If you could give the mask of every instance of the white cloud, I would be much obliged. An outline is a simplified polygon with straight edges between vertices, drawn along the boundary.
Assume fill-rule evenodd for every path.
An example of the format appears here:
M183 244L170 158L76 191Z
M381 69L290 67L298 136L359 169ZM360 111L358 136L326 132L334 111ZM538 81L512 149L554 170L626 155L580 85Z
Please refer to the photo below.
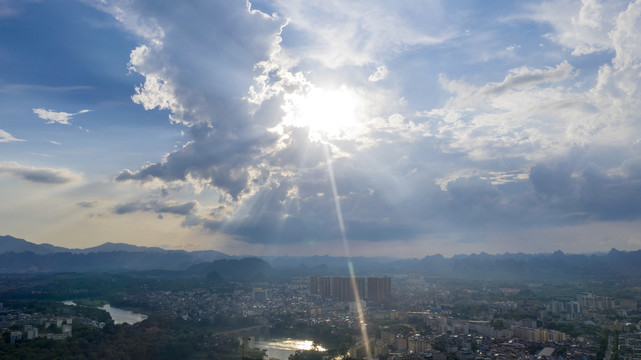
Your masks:
M92 111L85 109L75 113L59 112L42 108L34 108L33 111L38 117L44 120L47 120L47 124L60 123L58 124L69 125L72 118L77 115L86 113Z
M309 58L320 62L327 67L334 68L347 65L363 65L377 62L383 58L389 57L409 47L439 44L452 37L456 32L447 20L447 14L438 1L419 2L352 1L348 4L338 0L311 1L295 0L277 0L276 5L277 10L292 21L290 25L295 31L300 31L304 39L296 44L291 42L284 46L288 55L296 59Z
M269 16L230 2L197 2L193 8L203 17L173 12L132 1L115 2L130 19L148 19L154 30L121 17L126 27L144 40L130 55L130 69L146 77L131 98L146 109L168 109L172 120L189 126L184 130L189 142L156 161L133 171L124 170L114 179L120 184L131 180L197 188L219 199L206 204L196 191L163 210L185 216L183 226L204 228L250 242L277 243L327 240L338 234L334 210L328 198L328 181L324 146L310 140L307 127L283 122L290 96L308 94L326 74L336 75L335 82L346 82L367 104L363 123L366 129L357 139L342 138L329 146L345 220L351 237L368 240L408 239L423 234L463 227L465 231L549 223L562 212L539 198L528 176L535 165L568 156L573 150L595 144L617 144L617 135L625 131L636 140L641 137L633 126L638 77L634 72L637 63L635 5L613 22L601 13L605 7L586 1L583 6L564 1L565 13L556 18L546 14L538 20L555 24L549 38L573 49L576 55L612 49L617 56L612 65L603 64L599 73L580 74L582 85L574 84L580 70L556 54L552 63L523 66L518 56L504 57L511 68L480 76L454 72L461 80L440 76L441 87L451 94L444 104L417 117L398 99L407 96L416 105L418 94L403 93L403 88L380 90L382 84L372 84L388 76L387 66L381 65L372 73L372 66L386 62L401 70L400 52L441 42L451 34L438 4L415 12L414 3L355 2L347 6L337 1L280 1L274 6L281 15ZM129 198L111 211L124 214L158 210L158 203ZM500 39L493 48L526 54L530 43L527 39ZM422 52L413 52L411 77L429 79L418 71L431 71L438 66L435 61L421 68ZM546 179L560 176L540 165L534 173L540 189L546 189ZM602 29L594 41L580 36L583 29ZM576 165L583 179L610 172L588 172ZM560 16L575 17L572 26L564 28ZM607 188L620 179L612 176L601 188ZM442 45L450 52L462 43ZM191 206L190 195L203 205ZM415 79L399 79L410 87ZM583 206L579 197L571 206ZM459 63L440 68L450 71ZM477 80L494 76L494 82ZM584 90L598 81L592 92ZM267 131L279 127L279 133Z
M0 143L5 142L25 141L26 140L16 138L9 133L1 129L0 130Z
M545 2L530 7L531 14L527 15L532 19L541 22L546 22L553 26L555 31L547 35L548 38L572 50L572 55L577 56L614 49L608 35L614 28L618 14L626 7L629 2L617 0L608 1L588 0L563 0Z
M385 65L381 65L377 67L376 71L369 76L368 79L371 82L376 82L382 80L386 78L389 72L386 66Z
M563 82L571 78L574 74L572 66L565 61L554 67L535 69L524 67L514 69L500 82L476 86L460 81L450 80L441 75L441 86L456 95L449 99L445 107L427 112L428 118L438 121L437 136L443 140L443 150L447 152L462 152L474 159L480 160L501 157L523 157L533 161L554 152L565 150L578 140L585 141L586 139L566 139L566 129L577 119L576 115L583 114L583 103L580 96L568 91Z

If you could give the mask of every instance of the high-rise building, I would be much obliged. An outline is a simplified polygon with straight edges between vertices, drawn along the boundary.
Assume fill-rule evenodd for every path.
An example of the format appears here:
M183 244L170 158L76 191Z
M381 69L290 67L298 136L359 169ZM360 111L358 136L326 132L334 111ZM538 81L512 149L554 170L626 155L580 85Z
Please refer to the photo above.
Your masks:
M365 299L365 280L364 278L356 277L354 280L356 287L357 292L358 290L358 297L361 301ZM355 296L354 287L351 283L349 289L348 301L357 301L357 297Z
M390 299L391 295L391 277L369 277L367 283L367 300L374 302L384 302Z
M357 299L355 290L350 277L324 277L312 276L309 280L309 284L310 294L318 294L325 298L331 298L340 301L356 301ZM365 278L354 278L353 280L358 292L358 299L363 300L365 299L366 291L366 283Z
M310 294L319 294L319 277L317 276L311 276L309 282L309 288Z
M331 296L331 289L332 291L331 282L331 278L329 277L319 277L318 284L319 282L319 294L324 298L330 298Z
M349 299L350 287L351 289L350 282L350 277L332 277L332 298L341 301L348 301Z

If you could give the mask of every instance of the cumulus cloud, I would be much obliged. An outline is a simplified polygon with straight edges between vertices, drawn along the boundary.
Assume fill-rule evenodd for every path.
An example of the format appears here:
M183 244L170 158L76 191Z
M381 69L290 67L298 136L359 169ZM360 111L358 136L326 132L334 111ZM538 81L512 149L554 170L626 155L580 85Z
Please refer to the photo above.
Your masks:
M278 0L275 5L285 17L292 19L291 24L292 29L300 33L301 41L287 43L288 54L297 59L311 58L331 68L349 65L362 65L371 63L388 56L390 52L401 51L407 48L439 44L452 37L454 32L447 20L447 13L438 1L431 1L419 3L409 2L363 1L352 1L347 7L343 2L335 0L327 1L294 1Z
M424 114L427 118L436 120L438 124L435 134L443 140L443 150L447 152L462 152L475 159L480 160L506 156L516 158L539 159L557 151L565 151L574 144L588 141L593 134L574 133L570 137L567 130L579 121L585 121L584 115L593 111L593 106L581 95L568 91L568 87L563 83L574 76L573 66L564 61L556 66L543 69L535 69L524 67L514 69L500 82L477 86L456 80L450 80L442 75L440 80L443 88L454 94L442 109L434 109Z
M74 182L79 180L80 176L66 169L42 168L21 165L15 162L7 162L3 163L0 163L0 174L7 174L31 182L49 184L64 184Z
M116 181L138 180L145 181L155 179L167 182L190 182L199 187L204 185L219 190L223 197L235 201L253 192L269 175L270 167L265 161L279 137L268 130L279 120L271 116L273 111L280 111L276 105L266 116L264 106L252 115L251 106L243 99L254 77L254 65L267 58L277 49L281 28L286 21L275 16L269 16L237 2L213 2L203 1L195 5L204 16L195 18L184 12L184 18L169 9L144 6L143 2L115 2L111 9L120 8L136 19L141 12L155 24L155 31L150 36L149 26L137 27L134 22L125 24L142 36L148 38L148 42L131 51L130 69L143 75L146 81L136 88L132 99L147 109L169 109L171 122L188 125L187 135L193 139L179 149L166 155L162 161L145 166L138 170L125 170L115 177ZM226 34L225 36L209 36L212 32Z
M200 25L191 21L191 27L170 27L175 20L162 13L151 16L162 30L162 39L139 47L131 53L131 68L145 76L145 83L136 89L133 99L148 109L170 109L172 121L190 126L187 133L193 139L181 148L166 155L161 161L144 166L137 170L123 170L115 181L139 181L192 182L221 191L219 205L209 210L193 211L186 215L183 226L196 226L228 234L247 242L283 243L301 241L322 241L339 238L340 234L327 173L324 145L310 140L308 128L281 125L279 133L270 130L283 118L284 94L295 92L305 95L312 85L305 75L292 69L287 60L294 44L283 45L280 36L293 22L283 29L284 21L242 8L225 6L219 13L230 12L243 21L259 23L242 28L248 35L235 41L250 43L260 40L270 45L257 48L246 46L242 50L253 49L249 55L223 51L211 56L216 65L233 73L241 85L221 89L216 81L204 83L200 77L221 73L200 62L184 60L198 58L184 55L195 51L184 39L200 39ZM449 203L464 207L464 186L454 181L451 194L436 185L435 178L439 174L423 171L424 152L435 148L431 126L423 121L415 121L400 114L392 114L366 120L371 132L357 139L345 139L330 146L345 220L351 238L368 240L406 239L453 225L443 214L458 214L462 212ZM571 67L562 63L558 68L541 70L525 68L516 70L501 83L493 85L497 94L507 92L507 88L522 90L556 81L571 72ZM426 37L410 38L408 24L393 38L386 37L380 45L372 35L381 31L371 22L366 47L358 49L370 62L386 49L399 49L405 46L428 45L439 41ZM159 203L140 200L116 206L114 212L123 214L136 211L159 212ZM470 217L480 217L487 206L503 207L494 202L484 203L480 197ZM328 61L327 66L361 63L357 56L352 60ZM388 70L381 65L371 80L382 80ZM234 94L245 94L252 84L245 104L229 97ZM227 55L251 61L225 63ZM223 39L211 47L228 46L231 40ZM282 4L287 11L310 11ZM399 19L376 13L393 23ZM253 33L263 26L270 30ZM385 102L370 99L372 104ZM203 42L212 42L208 36Z
M530 12L527 17L540 22L546 22L553 26L555 31L547 35L548 38L572 50L572 55L578 56L614 49L608 35L616 25L617 16L630 3L627 1L569 0L549 1L530 6Z
M376 71L369 76L368 79L371 82L376 82L382 80L387 77L388 73L388 69L385 65L381 65L376 68Z
M443 11L437 3L414 13L414 3L392 4L358 2L347 7L335 2L275 2L279 15L267 15L232 2L199 2L194 5L204 15L204 20L137 1L117 1L103 5L130 30L141 37L143 43L130 53L130 68L146 78L133 92L132 100L147 109L169 109L171 121L184 127L188 143L155 162L117 175L115 181L162 182L211 189L218 201L177 203L154 200L136 200L118 205L112 211L118 215L136 212L171 213L184 216L183 226L203 228L251 243L319 243L340 237L326 155L332 160L340 202L349 238L370 241L414 239L429 234L494 231L617 219L638 218L639 211L630 199L636 201L636 167L621 157L595 165L560 161L595 144L617 154L638 138L638 63L638 2L617 11L591 1L562 3L559 14L576 20L567 28L554 18L535 14L529 18L555 25L548 38L572 49L576 55L613 50L613 62L602 64L598 72L584 74L568 59L532 66L513 65L487 81L443 74L438 78L442 88L450 94L440 105L417 115L374 90L389 73L383 64L372 73L373 66L406 49L429 46L448 39L450 31L439 22L430 23L421 16L428 12L436 20ZM361 97L368 100L363 132L356 139L342 138L327 144L310 140L309 127L283 123L289 94L304 96L313 90L314 70L338 71L340 67L359 73ZM601 29L593 41L579 34L584 29ZM614 188L614 199L594 195ZM604 152L585 154L586 159L604 156Z
M34 108L33 111L38 117L44 120L47 120L47 124L52 124L57 123L65 125L69 125L72 118L77 115L86 113L92 110L81 110L75 113L59 112L42 108Z
M0 130L0 143L5 142L9 142L24 141L26 140L16 138L9 133L1 129Z

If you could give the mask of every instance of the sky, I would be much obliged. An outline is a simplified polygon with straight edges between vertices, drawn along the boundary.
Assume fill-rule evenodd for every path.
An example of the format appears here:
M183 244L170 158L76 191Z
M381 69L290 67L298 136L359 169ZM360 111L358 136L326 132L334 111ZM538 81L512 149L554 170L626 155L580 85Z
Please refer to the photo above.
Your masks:
M308 255L422 257L430 254L588 252L641 249L641 1L474 1L198 0L183 2L164 0L0 0L0 234L72 248L87 248L109 241L192 251L210 249L238 255Z

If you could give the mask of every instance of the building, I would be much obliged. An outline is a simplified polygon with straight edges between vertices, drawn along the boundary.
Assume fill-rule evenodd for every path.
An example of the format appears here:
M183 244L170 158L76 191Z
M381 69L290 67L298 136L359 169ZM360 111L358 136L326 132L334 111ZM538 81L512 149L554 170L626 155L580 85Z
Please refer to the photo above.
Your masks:
M22 332L20 331L11 331L10 334L10 342L11 344L15 344L17 341L21 341L22 339Z
M318 281L319 287L319 294L324 298L330 298L331 296L331 292L332 288L331 283L331 278L329 277L319 277Z
M309 282L309 288L310 294L317 295L315 294L319 294L319 277L317 276L311 276Z
M362 311L365 311L366 309L366 303L364 300L360 300L360 302L352 301L349 302L349 312L354 314L359 313L359 306Z
M615 308L615 299L611 297L597 296L591 293L581 293L576 295L576 301L582 309L589 310L611 310Z
M253 288L252 291L252 297L254 300L263 302L267 300L269 296L268 295L268 291L267 289L259 288Z
M71 337L72 335L72 326L68 324L64 324L63 326L62 324L62 333L63 337Z
M349 277L325 277L311 276L309 280L309 288L310 294L320 295L324 298L331 298L340 301L346 301L353 302L358 299L363 300L365 299L366 291L366 282L365 278L357 277L353 278Z
M332 298L341 301L349 301L350 283L350 277L331 277L332 289Z
M428 340L421 336L413 336L408 339L408 352L425 353L430 352L432 349L431 342Z
M30 340L37 338L39 334L38 332L38 328L31 325L25 325L25 331L27 335L27 339Z
M355 291L354 290L354 286L350 286L349 292L348 301L351 301L364 300L365 292L365 278L356 277L354 280L355 285L358 296L357 298Z
M383 302L388 301L391 297L391 277L369 277L367 280L367 300L374 302Z

